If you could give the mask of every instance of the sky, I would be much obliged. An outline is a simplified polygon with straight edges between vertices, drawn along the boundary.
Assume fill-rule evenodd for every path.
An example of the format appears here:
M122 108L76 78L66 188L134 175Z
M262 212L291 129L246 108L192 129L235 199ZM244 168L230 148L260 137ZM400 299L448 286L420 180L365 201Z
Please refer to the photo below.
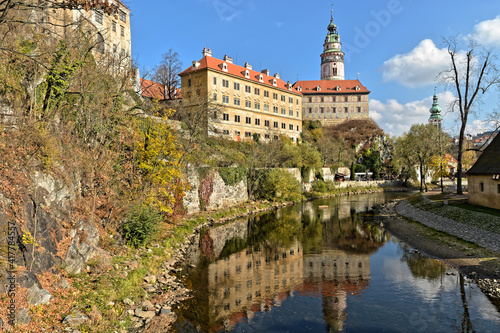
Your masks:
M450 105L454 98L453 91L440 84L436 78L438 74L449 66L450 59L442 39L454 36L461 42L472 36L497 55L500 48L500 0L462 0L286 0L131 0L123 2L131 9L132 52L141 72L141 76L151 72L161 60L161 55L171 49L178 53L184 69L189 67L193 60L200 60L203 47L211 48L214 57L221 59L227 54L240 66L247 62L256 70L269 69L272 74L277 72L284 81L311 80L320 79L320 59L332 9L334 22L338 27L345 57L346 79L359 79L370 91L370 115L387 134L398 136L409 130L412 124L427 122L434 92L436 88L444 119L443 128L454 136L458 131L457 114L450 111ZM498 108L499 90L491 89L469 120L468 133L473 134L489 129L491 125L485 121L489 112Z

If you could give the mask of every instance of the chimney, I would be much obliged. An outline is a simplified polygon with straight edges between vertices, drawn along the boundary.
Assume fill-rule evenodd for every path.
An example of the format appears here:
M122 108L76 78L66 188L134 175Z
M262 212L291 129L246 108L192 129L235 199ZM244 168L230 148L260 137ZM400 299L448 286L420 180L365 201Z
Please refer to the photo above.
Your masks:
M248 61L247 63L246 61L244 67L247 69L252 70L252 67L249 63L248 65Z
M279 75L280 74L276 73L274 75L275 78L279 79Z
M233 63L233 59L230 57L226 55L225 55L223 60L227 62L228 63L234 64Z
M209 49L208 49L205 47L202 52L203 56L203 57L208 56L212 57L212 51Z
M269 76L270 74L270 73L269 69L265 69L261 71L263 72L262 73Z

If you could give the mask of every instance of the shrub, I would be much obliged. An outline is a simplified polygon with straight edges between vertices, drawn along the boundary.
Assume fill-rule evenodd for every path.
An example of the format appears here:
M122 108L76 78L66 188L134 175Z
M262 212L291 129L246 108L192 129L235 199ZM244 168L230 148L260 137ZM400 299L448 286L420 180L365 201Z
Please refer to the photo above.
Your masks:
M149 241L157 229L158 224L162 221L162 215L154 208L141 205L132 209L127 216L122 226L123 235L129 245L137 248L146 245Z
M298 201L302 199L301 183L290 173L280 169L271 169L266 172L263 178L261 185L258 190L258 196L264 199L274 201Z
M227 168L220 168L218 169L219 173L225 184L226 185L233 186L237 184L242 180L246 178L248 173L247 169L243 167L229 167Z
M314 192L323 193L327 192L327 186L325 182L323 180L317 179L312 184L312 189Z

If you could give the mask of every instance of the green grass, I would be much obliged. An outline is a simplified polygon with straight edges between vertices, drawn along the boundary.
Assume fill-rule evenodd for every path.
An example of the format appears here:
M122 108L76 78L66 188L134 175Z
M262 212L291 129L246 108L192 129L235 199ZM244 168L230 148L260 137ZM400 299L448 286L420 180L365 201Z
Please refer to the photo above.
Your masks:
M456 207L467 210L477 212L494 216L499 217L500 217L500 210L495 209L491 208L473 205L466 203L450 203L450 205Z

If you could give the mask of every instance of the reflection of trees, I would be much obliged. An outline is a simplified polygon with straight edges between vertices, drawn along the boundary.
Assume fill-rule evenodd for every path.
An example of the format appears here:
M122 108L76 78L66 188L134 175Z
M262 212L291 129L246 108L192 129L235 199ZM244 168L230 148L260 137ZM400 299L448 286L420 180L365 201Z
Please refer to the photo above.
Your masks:
M440 278L444 274L446 269L445 265L438 261L434 259L426 257L419 253L415 252L405 245L403 249L402 261L406 262L409 268L412 275L416 278L421 278L425 279L434 280Z
M465 282L463 274L460 273L459 276L460 286L460 290L462 303L464 310L464 312L462 316L462 332L465 333L471 333L476 331L472 328L472 324L470 318L469 310L466 297L465 290Z

